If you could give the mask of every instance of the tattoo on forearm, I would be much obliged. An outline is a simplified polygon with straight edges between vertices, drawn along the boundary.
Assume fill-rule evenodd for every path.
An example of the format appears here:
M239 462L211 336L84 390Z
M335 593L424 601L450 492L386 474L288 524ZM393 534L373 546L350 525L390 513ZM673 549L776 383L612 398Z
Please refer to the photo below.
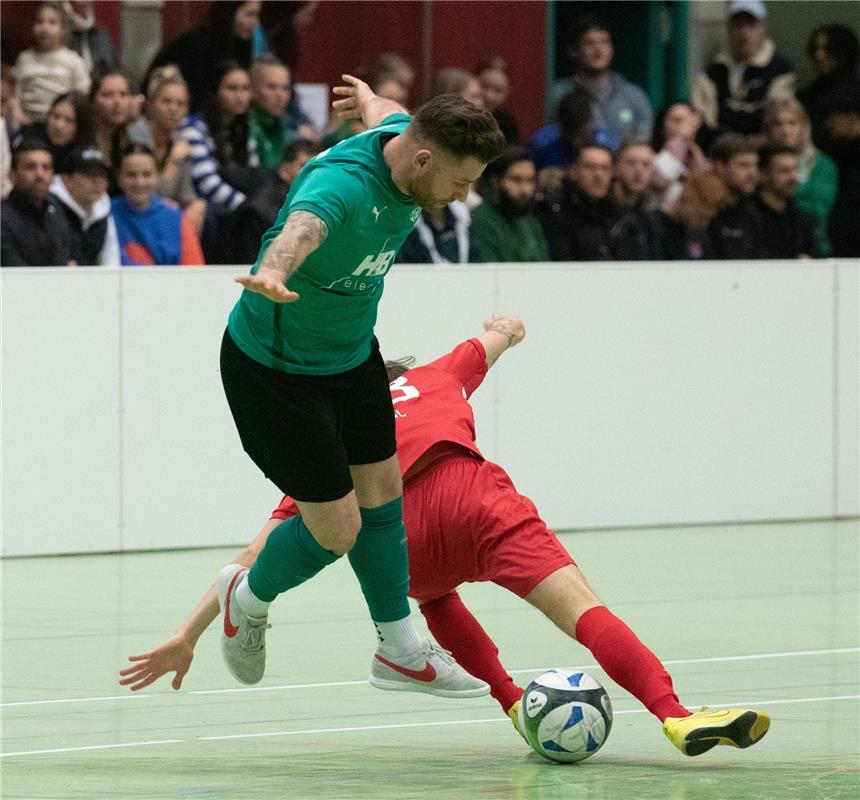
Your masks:
M307 211L296 211L289 215L283 229L268 248L261 266L281 271L287 277L297 270L309 253L316 249L327 239L329 231L326 224L322 219Z

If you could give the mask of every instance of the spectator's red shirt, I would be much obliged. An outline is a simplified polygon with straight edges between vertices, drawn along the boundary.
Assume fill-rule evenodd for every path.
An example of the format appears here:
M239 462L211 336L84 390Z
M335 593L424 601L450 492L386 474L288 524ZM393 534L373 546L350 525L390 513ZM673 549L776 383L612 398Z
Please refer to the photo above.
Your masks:
M482 382L487 372L486 353L481 342L474 338L463 342L446 355L425 365L413 368L392 382L390 386L396 421L397 450L401 473L405 475L430 451L450 444L451 451L463 448L479 457L483 457L476 445L474 414L468 400ZM291 498L285 497L272 516L284 518L297 514L297 509Z

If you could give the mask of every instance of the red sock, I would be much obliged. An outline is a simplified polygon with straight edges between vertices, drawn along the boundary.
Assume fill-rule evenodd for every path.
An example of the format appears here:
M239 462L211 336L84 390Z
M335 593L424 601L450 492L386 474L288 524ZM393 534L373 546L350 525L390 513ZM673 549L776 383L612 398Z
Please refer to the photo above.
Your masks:
M505 712L522 696L523 690L514 683L499 661L497 647L475 618L464 605L456 591L419 605L434 638L443 648L450 651L458 663L473 676L485 681L490 685L492 695L499 703Z
M690 711L680 704L673 688L671 677L657 657L643 644L629 627L603 605L588 610L579 619L576 626L576 639L589 649L606 673L617 683L637 698L650 711L662 721L667 717L684 717L690 715Z

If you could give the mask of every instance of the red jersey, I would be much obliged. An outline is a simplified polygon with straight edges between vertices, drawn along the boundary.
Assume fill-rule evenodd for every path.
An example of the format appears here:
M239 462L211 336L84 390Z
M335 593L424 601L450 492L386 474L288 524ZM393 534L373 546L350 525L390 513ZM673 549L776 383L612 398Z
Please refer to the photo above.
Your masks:
M482 382L487 372L486 353L479 339L472 338L456 346L451 352L429 363L409 370L390 384L396 424L397 451L401 474L406 475L417 462L436 445L445 443L461 447L483 459L475 441L476 437L474 415L468 400ZM297 514L298 510L291 498L285 496L273 516L283 518Z

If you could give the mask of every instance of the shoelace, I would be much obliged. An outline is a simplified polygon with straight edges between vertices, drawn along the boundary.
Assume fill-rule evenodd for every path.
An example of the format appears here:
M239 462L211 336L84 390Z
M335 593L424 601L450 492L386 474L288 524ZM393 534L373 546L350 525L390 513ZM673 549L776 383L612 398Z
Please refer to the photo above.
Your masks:
M242 651L246 653L253 653L260 652L264 646L265 631L271 628L271 624L267 624L256 626L249 626L247 636L242 646Z
M451 667L457 663L454 658L452 653L431 642L426 641L423 650L426 657L436 656L439 660Z

